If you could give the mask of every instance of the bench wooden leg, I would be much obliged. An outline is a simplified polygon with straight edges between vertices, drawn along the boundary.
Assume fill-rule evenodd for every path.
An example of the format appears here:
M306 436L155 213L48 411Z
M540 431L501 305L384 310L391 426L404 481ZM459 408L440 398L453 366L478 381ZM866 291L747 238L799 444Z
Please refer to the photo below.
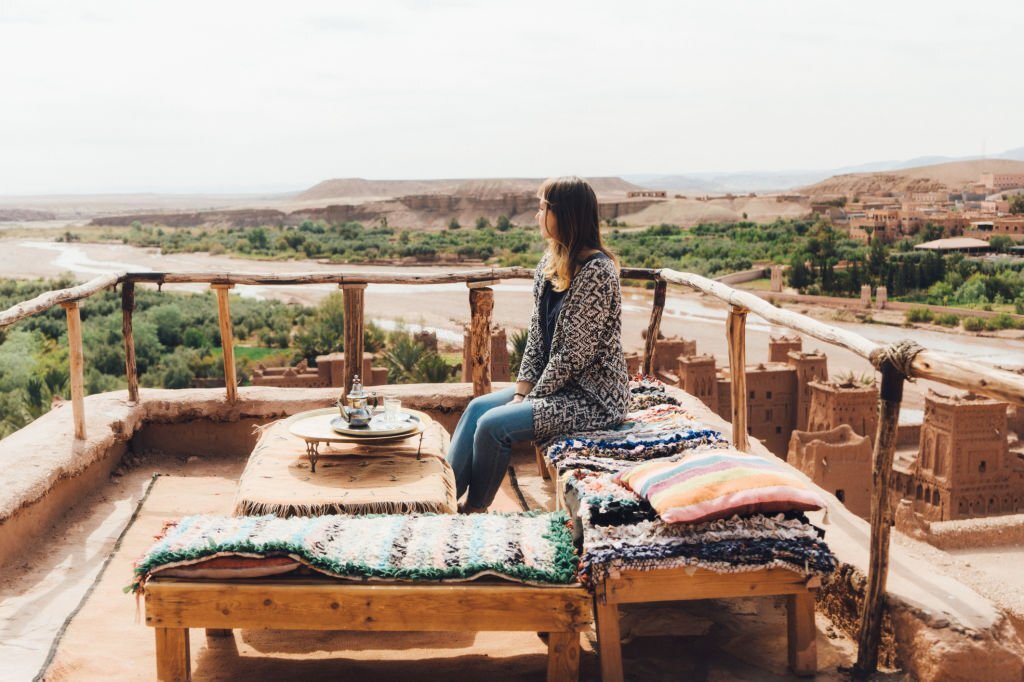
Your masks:
M160 682L187 682L191 681L190 661L189 632L187 628L165 628L155 627L157 679Z
M580 642L580 633L575 632L548 632L548 653L547 682L579 682L579 667L581 651Z
M601 603L601 598L595 598L594 604L602 682L623 682L623 666L621 652L621 640L618 608L616 604L610 603Z
M205 631L207 638L224 638L233 636L233 631L230 629L219 629L207 628Z
M817 665L815 611L815 596L813 592L806 592L787 596L788 664L794 674L804 676L815 676Z
M551 476L548 470L547 463L541 448L535 446L535 453L538 470L543 480L550 480Z

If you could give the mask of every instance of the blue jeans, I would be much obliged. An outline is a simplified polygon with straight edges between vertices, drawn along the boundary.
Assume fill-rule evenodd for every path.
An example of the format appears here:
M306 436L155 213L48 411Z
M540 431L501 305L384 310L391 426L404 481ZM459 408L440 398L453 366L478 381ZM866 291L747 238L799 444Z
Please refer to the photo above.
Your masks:
M514 441L532 440L534 436L532 402L524 401L514 404L509 404L515 393L514 386L474 398L468 405L461 417L453 434L447 458L454 471L458 498L469 488L467 505L484 509L491 504L506 473L511 456L511 448Z

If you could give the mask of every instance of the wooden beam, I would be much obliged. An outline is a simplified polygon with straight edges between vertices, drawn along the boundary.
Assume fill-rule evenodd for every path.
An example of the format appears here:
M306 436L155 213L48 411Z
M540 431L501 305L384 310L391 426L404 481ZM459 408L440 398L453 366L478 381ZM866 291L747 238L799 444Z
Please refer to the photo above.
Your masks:
M589 594L580 586L531 588L523 585L447 585L437 584L393 585L352 584L331 580L279 580L223 582L152 579L147 585L145 599L145 624L159 628L201 627L205 628L294 629L385 631L492 631L579 632L592 622Z
M19 303L0 313L0 328L6 327L18 321L49 309L55 306L84 299L109 287L116 285L121 279L123 273L97 277L83 284L70 288L47 292L27 301Z
M355 376L362 372L362 364L364 349L364 293L367 285L363 283L348 283L340 285L343 291L344 319L344 365L342 395L346 394L351 390ZM362 384L367 385L371 382L371 377L361 377Z
M215 290L217 298L219 324L223 354L224 375L227 401L232 402L237 401L237 382L236 369L233 348L233 328L230 311L229 300L229 290L235 285L229 284L214 284L210 287Z
M86 433L84 406L84 360L79 303L76 301L60 304L65 308L67 320L69 356L69 370L75 438L79 440L85 439Z
M660 332L660 324L665 303L667 286L666 282L658 280L655 286L652 309L646 337L642 365L642 371L645 376L652 375L658 337Z
M121 294L122 300L122 327L125 356L125 363L128 386L128 402L138 403L139 399L139 392L133 329L133 314L135 306L135 299L134 294L135 284L131 280L123 283Z
M652 571L624 570L605 581L604 598L610 603L634 603L663 600L667 601L680 600L747 597L804 593L808 591L808 577L780 567L749 572L724 574L704 569L697 569L690 575L685 568Z
M579 632L549 632L548 637L547 682L579 682L579 668L581 649Z
M187 628L169 628L155 627L157 682L188 682L191 678L189 633Z
M897 436L899 415L903 392L904 375L887 359L881 363L881 381L879 403L879 418L874 445L872 485L872 502L870 518L869 565L868 582L858 640L858 654L854 669L855 676L866 678L876 671L884 608L889 556L890 533L893 520L890 501L890 489Z
M249 285L356 284L432 284L457 283L509 279L533 279L535 269L515 266L502 268L486 268L445 273L413 274L385 272L348 272L341 270L329 272L274 274L266 273L213 272L201 273L145 272L126 273L125 277L133 281L167 284L178 283L199 283Z
M800 676L812 676L816 674L817 662L815 612L815 596L813 592L804 591L800 593L787 595L787 636L788 664L793 673Z
M727 333L731 386L732 443L735 448L743 452L749 451L749 440L747 431L748 417L748 398L745 368L745 319L748 311L744 307L733 306L728 313L727 324Z
M621 652L621 636L618 606L614 603L608 602L604 599L604 594L595 594L594 605L594 612L597 626L598 652L600 660L602 682L623 682L624 674Z
M471 311L470 342L469 357L471 365L471 374L473 385L473 396L479 396L489 393L492 387L491 372L491 325L493 306L493 289L487 287L470 289L469 298Z

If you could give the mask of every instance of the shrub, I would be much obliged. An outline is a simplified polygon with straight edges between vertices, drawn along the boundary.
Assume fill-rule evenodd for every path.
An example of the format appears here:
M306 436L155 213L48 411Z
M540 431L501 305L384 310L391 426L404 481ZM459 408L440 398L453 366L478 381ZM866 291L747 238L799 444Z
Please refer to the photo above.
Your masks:
M937 324L948 327L954 327L958 326L960 322L960 318L958 315L951 313L942 313L935 316L934 322Z
M986 321L982 318L974 316L963 318L962 323L964 330L974 332L981 331L986 329Z
M915 307L917 308L912 308L905 313L905 318L907 322L914 323L930 322L934 319L934 315L930 309L921 307Z
M1019 326L1015 318L1007 313L1001 313L986 320L986 325L989 330L1015 329Z

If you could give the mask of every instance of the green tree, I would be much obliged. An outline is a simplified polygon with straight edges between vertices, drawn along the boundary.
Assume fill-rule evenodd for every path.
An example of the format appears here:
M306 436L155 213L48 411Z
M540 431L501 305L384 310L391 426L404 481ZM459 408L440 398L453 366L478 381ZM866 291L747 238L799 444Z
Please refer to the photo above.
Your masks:
M461 229L461 225L456 218L453 217L448 224L448 229L453 230Z
M791 260L788 272L790 286L796 289L801 290L813 283L814 279L813 274L806 264L803 255L795 255Z
M485 229L491 226L489 221L485 216L481 216L477 218L475 225L476 229L480 230Z
M989 245L991 249L997 252L1007 252L1013 244L1012 238L1006 235L995 235L990 238Z
M498 216L496 223L496 229L502 232L508 231L512 226L508 216L503 214Z
M301 355L309 361L315 361L315 356L344 350L344 300L342 292L333 292L320 302L315 311L311 320L296 334L295 341Z
M1010 213L1015 215L1024 214L1024 194L1017 194L1009 198L1009 209Z

